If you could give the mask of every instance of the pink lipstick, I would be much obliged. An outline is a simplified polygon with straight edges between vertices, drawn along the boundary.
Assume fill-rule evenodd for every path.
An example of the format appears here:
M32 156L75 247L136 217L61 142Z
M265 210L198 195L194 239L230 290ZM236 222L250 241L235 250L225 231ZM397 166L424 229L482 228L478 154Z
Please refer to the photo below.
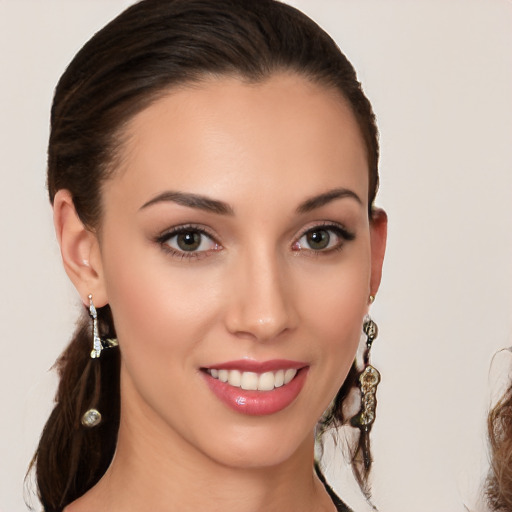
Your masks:
M243 359L243 360L225 362L201 368L206 382L212 392L226 405L240 413L251 415L264 415L273 414L286 408L295 400L304 385L309 367L306 363L287 360L271 360L261 362Z

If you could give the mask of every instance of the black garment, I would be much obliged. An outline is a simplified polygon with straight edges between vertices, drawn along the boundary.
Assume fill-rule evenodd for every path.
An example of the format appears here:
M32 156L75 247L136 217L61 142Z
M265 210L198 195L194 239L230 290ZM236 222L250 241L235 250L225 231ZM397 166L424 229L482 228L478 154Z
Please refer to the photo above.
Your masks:
M353 512L334 492L327 482L319 467L320 466L315 462L315 470L318 477L321 481L336 507L337 512Z

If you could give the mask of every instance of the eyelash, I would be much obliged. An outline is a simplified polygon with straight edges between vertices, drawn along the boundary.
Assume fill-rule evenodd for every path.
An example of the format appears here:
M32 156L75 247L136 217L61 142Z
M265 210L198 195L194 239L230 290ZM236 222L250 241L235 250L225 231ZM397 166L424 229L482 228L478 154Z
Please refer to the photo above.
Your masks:
M216 241L215 236L202 226L190 224L176 227L161 234L155 240L165 252L178 259L201 259L210 255L223 249L221 245ZM315 225L304 230L292 245L292 250L298 252L305 252L315 256L325 255L342 250L346 243L355 239L355 234L347 230L343 225L326 222ZM184 251L173 248L169 244L170 240L181 234L198 234L202 237L208 238L215 246L211 249L199 251ZM305 248L300 246L299 243L302 238L316 231L323 231L333 233L340 239L334 246L322 249ZM328 241L330 244L330 237Z
M318 256L325 255L342 250L347 242L354 240L356 236L353 232L348 231L345 227L340 224L330 222L326 222L315 225L304 230L297 240L292 246L293 250L300 252L305 251L312 256ZM322 231L334 233L340 240L332 247L316 250L312 248L302 248L299 244L300 240L309 234L315 232ZM330 237L328 241L330 244Z
M216 241L214 235L204 228L204 227L191 224L176 227L164 233L156 238L156 242L160 245L165 252L179 259L201 259L210 255L214 252L222 251L222 246ZM211 240L214 243L215 247L205 251L180 251L170 246L168 242L173 238L178 236L181 234L188 234L191 233L196 233Z

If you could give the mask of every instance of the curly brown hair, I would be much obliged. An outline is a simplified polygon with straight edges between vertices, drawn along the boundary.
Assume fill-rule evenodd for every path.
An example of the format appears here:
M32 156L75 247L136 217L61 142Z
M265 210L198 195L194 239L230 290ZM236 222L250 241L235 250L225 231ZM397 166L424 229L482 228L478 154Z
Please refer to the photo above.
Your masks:
M488 417L488 433L490 446L491 466L487 480L486 493L487 500L492 509L496 511L504 512L512 510L512 382L504 394L495 406L491 410Z

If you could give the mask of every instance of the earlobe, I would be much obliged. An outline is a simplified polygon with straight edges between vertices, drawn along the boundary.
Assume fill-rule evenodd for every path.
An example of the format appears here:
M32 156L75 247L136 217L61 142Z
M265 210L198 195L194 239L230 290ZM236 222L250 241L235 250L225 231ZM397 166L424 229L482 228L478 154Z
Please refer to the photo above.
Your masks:
M370 290L370 295L375 296L380 285L382 273L382 269L386 247L387 233L387 227L388 221L386 212L381 209L373 209L370 225L371 247L371 267Z
M100 307L105 305L108 301L104 284L100 249L96 234L83 224L77 215L71 193L67 190L62 189L56 193L53 206L55 231L60 248L65 271L79 293L83 303L88 306L88 294L94 294L95 304Z

